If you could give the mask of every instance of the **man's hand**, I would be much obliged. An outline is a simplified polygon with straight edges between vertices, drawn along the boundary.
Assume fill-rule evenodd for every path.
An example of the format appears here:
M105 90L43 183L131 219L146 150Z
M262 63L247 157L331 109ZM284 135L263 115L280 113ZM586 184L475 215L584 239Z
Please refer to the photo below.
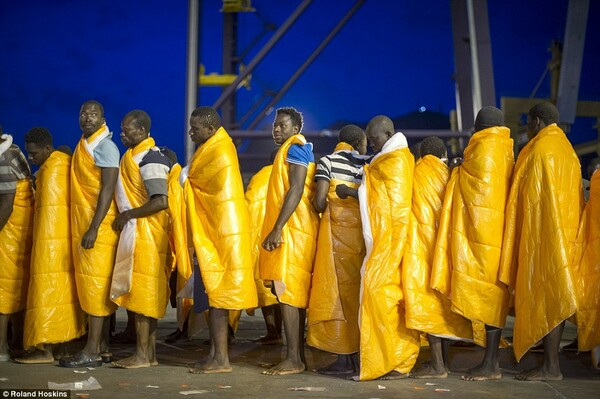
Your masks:
M86 232L82 238L81 245L84 249L90 249L94 247L95 242L97 238L98 231L95 227L90 227L87 232Z
M119 214L115 219L112 226L113 230L118 231L122 231L126 223L131 219L127 210L124 212Z
M273 229L267 236L264 241L263 240L262 246L265 250L270 252L271 251L279 247L283 241L282 240L282 231L277 229Z
M346 199L348 196L348 190L350 187L344 184L340 184L336 185L336 193L338 197L342 199Z

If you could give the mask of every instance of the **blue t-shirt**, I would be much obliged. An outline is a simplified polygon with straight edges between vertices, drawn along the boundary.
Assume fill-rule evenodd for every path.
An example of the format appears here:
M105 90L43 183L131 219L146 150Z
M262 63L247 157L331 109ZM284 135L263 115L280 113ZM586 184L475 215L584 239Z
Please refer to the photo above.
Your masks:
M96 147L93 152L93 156L95 161L95 165L102 168L119 168L120 154L119 149L109 136L101 140Z
M287 155L286 161L289 163L300 165L308 167L309 163L314 163L314 155L312 151L313 147L312 143L307 143L304 145L296 144L292 144L289 149Z

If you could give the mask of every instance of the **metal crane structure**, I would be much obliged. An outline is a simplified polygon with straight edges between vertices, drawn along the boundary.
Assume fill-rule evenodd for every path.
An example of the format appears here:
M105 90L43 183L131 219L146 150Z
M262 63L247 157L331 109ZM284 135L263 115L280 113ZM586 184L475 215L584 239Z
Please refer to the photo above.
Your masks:
M242 12L255 12L250 0L222 0L223 29L222 42L222 74L205 74L203 66L199 62L199 16L201 12L201 0L188 0L188 51L186 97L186 122L198 101L198 86L217 86L222 88L221 94L212 106L220 111L223 124L234 138L260 141L264 152L274 148L269 135L254 130L336 35L363 4L366 0L356 0L343 17L279 90L265 94L237 121L236 91L243 87L250 87L251 73L311 4L314 0L301 0L296 8L279 27L269 26L252 44L257 43L269 30L273 30L271 37L246 65L241 63L246 54L238 54L238 14ZM409 137L422 137L434 135L447 139L453 153L460 154L472 131L476 114L481 107L496 104L487 0L450 0L455 64L455 84L456 110L451 116L451 129L430 131L402 130ZM519 122L532 105L542 100L548 100L557 104L566 132L577 116L600 118L600 102L577 102L589 4L589 0L569 0L566 30L562 50L555 49L547 70L551 72L553 87L551 99L534 98L535 92L528 98L502 97L500 107L505 113L506 122L517 143L519 133L523 128ZM599 150L599 140L577 147L579 155ZM194 151L193 144L186 133L186 158L190 159ZM306 132L307 136L320 137L319 132ZM246 130L239 130L243 123L248 126Z

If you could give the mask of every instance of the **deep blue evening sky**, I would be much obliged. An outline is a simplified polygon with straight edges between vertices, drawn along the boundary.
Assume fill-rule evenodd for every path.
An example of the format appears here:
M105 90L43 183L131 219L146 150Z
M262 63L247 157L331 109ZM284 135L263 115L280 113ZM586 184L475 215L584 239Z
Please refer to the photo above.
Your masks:
M0 0L0 46L2 57L0 69L0 122L20 145L27 129L37 125L48 127L56 137L56 144L75 145L79 137L78 114L82 101L93 98L104 104L109 127L118 135L121 117L132 108L145 109L153 119L152 133L159 143L167 145L183 155L187 17L187 1L133 0L114 1L36 0ZM376 114L401 115L422 107L447 113L455 107L454 83L451 79L454 69L453 50L449 1L402 1L368 0L277 106L293 105L305 113L305 130L320 130L339 120L365 121ZM488 0L490 25L497 96L529 96L550 59L549 46L553 39L563 40L568 0ZM253 73L250 90L241 89L238 98L238 116L243 115L265 90L278 90L354 2L350 0L316 0ZM597 71L600 60L600 1L591 1L579 99L600 101L600 75ZM221 39L222 29L221 0L203 0L201 58L208 72L219 72L221 68ZM264 20L280 25L301 1L254 0L252 4ZM262 21L255 14L241 14L239 18L239 47L242 52L262 28ZM211 105L219 95L219 88L202 88L199 105ZM549 84L547 79L536 96L549 96ZM244 60L246 64L269 37L270 33ZM267 130L272 121L270 117L261 124ZM592 132L592 120L581 129Z

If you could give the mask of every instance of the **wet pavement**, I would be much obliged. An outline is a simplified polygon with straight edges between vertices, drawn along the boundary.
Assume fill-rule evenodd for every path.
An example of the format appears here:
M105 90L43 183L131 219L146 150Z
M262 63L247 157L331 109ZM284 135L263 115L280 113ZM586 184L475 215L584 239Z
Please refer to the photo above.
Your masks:
M510 348L500 350L500 364L504 377L498 381L467 382L460 379L463 373L480 362L483 356L483 349L476 347L451 346L449 364L451 372L448 379L432 380L406 379L402 380L358 382L316 374L310 371L295 375L281 376L265 376L260 372L277 363L285 353L284 345L264 346L252 341L264 334L264 323L259 310L254 317L243 314L234 341L229 348L233 373L197 375L188 373L188 365L201 359L208 354L208 329L200 329L193 339L170 344L157 342L158 367L126 370L104 365L91 370L62 368L55 365L26 365L10 362L0 363L0 397L25 397L32 394L19 389L48 389L48 382L71 383L84 381L91 377L98 381L102 389L87 391L71 391L69 397L96 398L236 398L439 398L600 398L600 371L592 369L590 354L561 352L560 362L564 380L554 382L522 382L514 379L515 374L541 363L544 354L530 352L517 364ZM332 363L334 355L307 347L307 363L310 370ZM176 330L175 311L169 308L166 317L158 323L158 338ZM133 354L134 345L110 345L116 360ZM561 346L567 345L575 336L575 327L567 322ZM120 309L117 314L117 332L125 327L126 313ZM429 358L429 349L423 347L417 365ZM84 345L82 341L69 344L69 349L73 352ZM510 324L502 334L508 338L512 335ZM47 393L33 391L38 398Z

